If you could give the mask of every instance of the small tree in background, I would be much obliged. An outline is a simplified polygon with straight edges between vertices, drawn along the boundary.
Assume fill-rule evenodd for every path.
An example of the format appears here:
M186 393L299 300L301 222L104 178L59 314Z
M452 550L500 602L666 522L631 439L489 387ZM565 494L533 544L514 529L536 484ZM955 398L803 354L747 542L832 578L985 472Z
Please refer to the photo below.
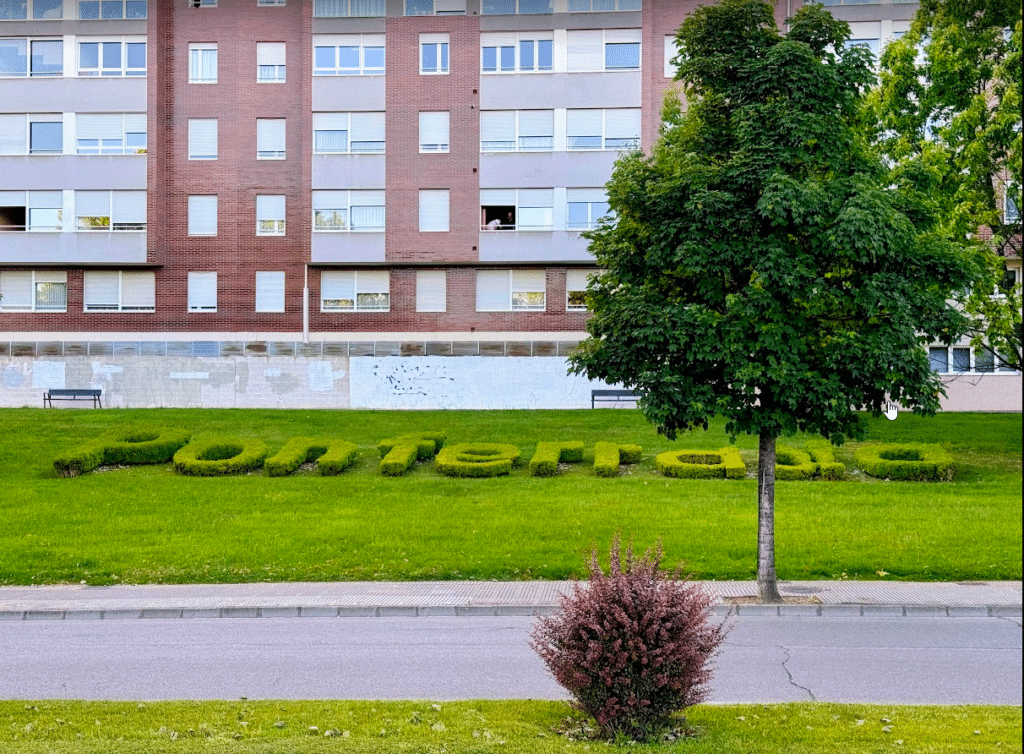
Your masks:
M670 440L680 431L706 429L711 417L724 417L729 435L751 434L759 437L757 582L761 599L778 602L774 539L775 438L800 431L823 435L836 444L866 434L857 410L880 414L890 399L919 414L935 414L942 391L941 379L931 370L924 344L936 341L950 344L966 330L967 318L948 303L955 291L969 288L979 274L975 256L944 237L930 193L935 177L927 171L905 172L894 178L866 140L861 122L864 92L873 81L871 53L862 47L844 48L850 29L817 4L806 5L792 18L787 36L779 34L771 6L758 0L723 0L719 5L700 7L681 25L679 78L686 84L687 111L667 103L666 124L649 157L637 152L619 160L607 188L614 220L585 233L602 273L590 279L588 337L570 359L574 372L639 390L643 414Z
M575 583L570 594L561 597L559 615L540 618L531 635L531 647L537 651L555 678L575 698L575 706L593 717L607 737L651 741L672 727L674 714L702 701L708 693L706 685L712 676L709 662L726 636L726 628L709 622L712 599L702 588L679 580L679 569L667 576L659 570L663 553L660 545L636 559L630 544L623 556L618 535L611 544L609 574L604 574L595 549L588 564L590 581L585 587Z

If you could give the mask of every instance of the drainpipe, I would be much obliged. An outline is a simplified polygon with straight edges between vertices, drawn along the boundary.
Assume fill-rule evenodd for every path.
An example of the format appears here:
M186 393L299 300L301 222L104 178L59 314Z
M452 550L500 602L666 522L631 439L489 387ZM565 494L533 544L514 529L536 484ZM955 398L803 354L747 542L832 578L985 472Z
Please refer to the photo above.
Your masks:
M303 343L308 345L309 341L309 301L308 270L308 264L304 264L304 271L303 304Z

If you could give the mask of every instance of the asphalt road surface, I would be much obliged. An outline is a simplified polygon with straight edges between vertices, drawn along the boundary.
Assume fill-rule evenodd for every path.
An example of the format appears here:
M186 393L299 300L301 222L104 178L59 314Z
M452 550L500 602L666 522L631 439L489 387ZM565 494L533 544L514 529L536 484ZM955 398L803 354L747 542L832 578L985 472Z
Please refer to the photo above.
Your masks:
M374 698L378 699L565 698L526 641L534 619L515 617L331 618L0 622L0 698L59 698L129 700L247 698ZM848 702L1021 705L1022 624L1018 618L903 618L745 617L735 621L723 652L717 659L711 702L752 703L809 700Z

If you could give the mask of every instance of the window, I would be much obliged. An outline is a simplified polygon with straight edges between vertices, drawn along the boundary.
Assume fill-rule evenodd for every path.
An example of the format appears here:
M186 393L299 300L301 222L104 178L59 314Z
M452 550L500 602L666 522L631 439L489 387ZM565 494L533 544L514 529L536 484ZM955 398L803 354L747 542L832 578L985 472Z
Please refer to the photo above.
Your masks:
M439 33L437 34L420 34L420 74L449 74L449 33Z
M568 30L567 35L567 53L568 71L615 71L640 69L640 29L606 29L604 30Z
M553 63L553 32L525 32L521 33L481 33L481 63L483 73L551 72Z
M194 195L188 197L188 236L217 236L218 200L217 195Z
M337 112L333 113L313 113L314 139L314 153L323 154L367 153L383 153L385 149L385 118L383 112Z
M596 109L567 109L566 118L567 150L601 150L634 149L639 147L640 129L640 108L623 108L602 110Z
M405 0L405 16L452 15L466 15L466 0Z
M597 188L568 188L567 193L567 221L566 228L570 230L580 230L596 228L600 219L609 214L609 207L604 190Z
M217 312L217 272L188 272L188 281L187 306L189 312Z
M445 153L449 152L450 113L446 111L437 112L419 112L419 152L434 152Z
M553 189L482 189L481 194L481 229L486 231L495 230L551 230L553 226Z
M449 189L444 189L419 190L419 232L449 232Z
M571 269L566 271L566 311L587 311L586 296L586 292L591 271L576 269Z
M1004 198L1004 223L1009 224L1015 224L1020 222L1020 213L1016 203L1012 197L1007 194Z
M99 40L79 43L79 64L78 75L83 76L146 76L146 41Z
M476 311L544 311L546 307L546 275L544 270L477 270Z
M934 346L929 348L929 361L932 370L938 373L964 373L971 372L984 374L997 371L1002 372L1016 372L1014 368L1001 365L997 367L1003 360L997 358L997 354L987 347L971 348L965 346L949 348L942 346Z
M198 8L205 7L217 7L217 0L188 0L191 5Z
M385 71L385 57L384 34L379 35L338 35L314 37L314 75L383 75Z
M216 160L218 156L218 119L188 119L189 160Z
M257 6L286 6L286 0L257 0Z
M442 270L418 270L416 274L416 312L446 312L446 272Z
M321 275L321 312L348 311L390 311L389 292L389 271L324 271Z
M546 151L553 149L554 143L554 110L528 110L510 111L482 111L480 117L481 152Z
M0 155L25 155L27 150L27 129L28 117L24 112L15 114L0 114Z
M948 349L944 347L931 347L929 350L929 361L932 370L939 373L948 373Z
M217 43L189 44L189 83L206 84L217 84Z
M0 271L0 311L13 312L65 312L67 308L67 273L55 271Z
M274 159L286 159L286 119L257 119L257 158L261 160Z
M637 11L641 10L641 0L568 0L568 12L591 12L614 11Z
M676 67L672 62L673 58L680 52L674 35L666 35L664 38L664 76L667 78L674 78L676 74Z
M83 311L88 312L126 312L155 311L155 273L150 271L85 271L83 278Z
M79 10L79 18L83 20L112 19L147 19L147 0L86 0L80 0L78 4Z
M13 231L56 232L63 228L63 195L61 191L0 191L0 230Z
M269 235L285 235L285 195L257 195L256 200L256 235L264 236Z
M255 275L255 312L285 312L285 271L257 271Z
M481 15L537 14L549 14L553 13L552 0L482 0Z
M286 43L265 42L257 44L257 81L261 83L284 83L286 79Z
M0 38L0 77L27 77L63 76L63 40L30 40L23 38Z
M63 124L61 115L51 115L47 116L34 114L29 116L29 154L63 154Z
M0 20L26 20L30 18L34 20L58 20L62 18L62 0L0 0ZM31 7L31 14L28 13Z
M78 231L146 231L147 199L146 191L75 191L75 204L76 226Z
M354 17L385 17L385 0L314 0L313 16L317 18Z
M113 113L111 114L78 114L77 119L77 154L144 154L147 150L147 117L145 113Z
M313 198L314 232L376 232L383 231L385 227L384 191L372 190L313 190Z

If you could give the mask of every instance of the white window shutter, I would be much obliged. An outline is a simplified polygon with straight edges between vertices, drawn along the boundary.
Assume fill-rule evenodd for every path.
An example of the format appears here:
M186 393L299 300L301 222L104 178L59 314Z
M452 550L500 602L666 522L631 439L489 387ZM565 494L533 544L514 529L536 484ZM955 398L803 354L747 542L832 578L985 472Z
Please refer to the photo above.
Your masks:
M422 270L416 272L416 312L446 312L446 272L442 270Z
M517 42L515 33L486 32L480 34L480 39L481 47L490 47L515 46Z
M285 195L257 195L256 202L257 220L285 220Z
M110 216L110 191L75 191L75 207L77 217L97 217Z
M218 155L218 119L188 119L189 159L216 159Z
M459 13L464 14L466 11L466 0L435 0L435 13L440 14L455 14Z
M510 276L508 270L477 270L476 311L507 311L511 310L510 286Z
M285 312L285 271L257 271L255 278L256 287L255 308L256 312Z
M544 293L546 290L546 274L544 270L513 270L511 273L511 288L513 292L535 292Z
M147 132L147 113L126 113L124 116L124 128L126 133L143 133Z
M567 202L607 202L607 198L604 189L598 188L569 188L567 191Z
M630 29L607 29L604 31L605 37L605 42L614 43L641 43L641 29L635 28Z
M569 30L567 34L568 64L568 71L593 71L602 70L604 66L603 45L604 39L602 30Z
M123 137L124 116L120 114L83 114L77 115L77 139L118 139Z
M217 235L218 200L216 195L188 196L188 235Z
M117 311L120 306L120 274L115 271L85 271L83 277L83 298L85 311Z
M140 271L136 272L121 272L121 304L122 310L134 311L155 310L155 273L151 271Z
M268 42L257 43L257 65L265 65L282 66L286 65L286 43Z
M257 152L286 152L286 119L257 119Z
M217 307L217 272L188 272L188 311L215 311Z
M586 290L588 283L588 278L593 272L589 270L573 269L566 270L566 291L581 291Z
M349 114L346 112L319 112L313 114L313 126L314 130L338 130L347 131L349 128Z
M531 208L544 207L549 208L553 207L553 189L519 189L519 201L518 203L520 208Z
M641 113L640 108L620 108L605 110L605 138L624 138L640 139Z
M146 224L147 219L147 191L113 191L112 196L112 223Z
M523 110L519 112L519 136L553 136L554 132L554 114L553 110Z
M28 207L32 209L62 209L63 205L63 196L61 191L30 191L28 194ZM106 192L99 192L105 194Z
M383 112L352 112L351 117L350 141L385 141L385 120Z
M390 273L386 270L373 270L371 271L359 271L356 276L357 278L357 292L361 294L388 294Z
M516 193L515 189L481 189L481 206L515 206L516 202Z
M433 151L439 149L447 149L449 144L450 113L446 111L437 112L419 112L420 148L428 147Z
M515 111L485 111L480 113L480 129L482 142L510 142L514 145L516 138L516 116Z
M13 155L26 154L27 132L26 118L24 114L0 114L0 154Z
M0 275L0 309L7 311L30 310L33 304L33 273L29 271L2 271Z
M567 136L571 137L588 136L602 136L602 109L569 109L566 114Z
M349 205L348 192L344 191L316 190L312 192L313 196L313 210L334 210L347 209Z
M327 309L353 309L355 300L355 272L349 271L324 271L321 275L321 307ZM341 306L333 304L327 305L326 302L336 302L334 301L352 302Z
M440 190L419 190L419 231L424 232L447 232L449 228L449 190L444 189Z

